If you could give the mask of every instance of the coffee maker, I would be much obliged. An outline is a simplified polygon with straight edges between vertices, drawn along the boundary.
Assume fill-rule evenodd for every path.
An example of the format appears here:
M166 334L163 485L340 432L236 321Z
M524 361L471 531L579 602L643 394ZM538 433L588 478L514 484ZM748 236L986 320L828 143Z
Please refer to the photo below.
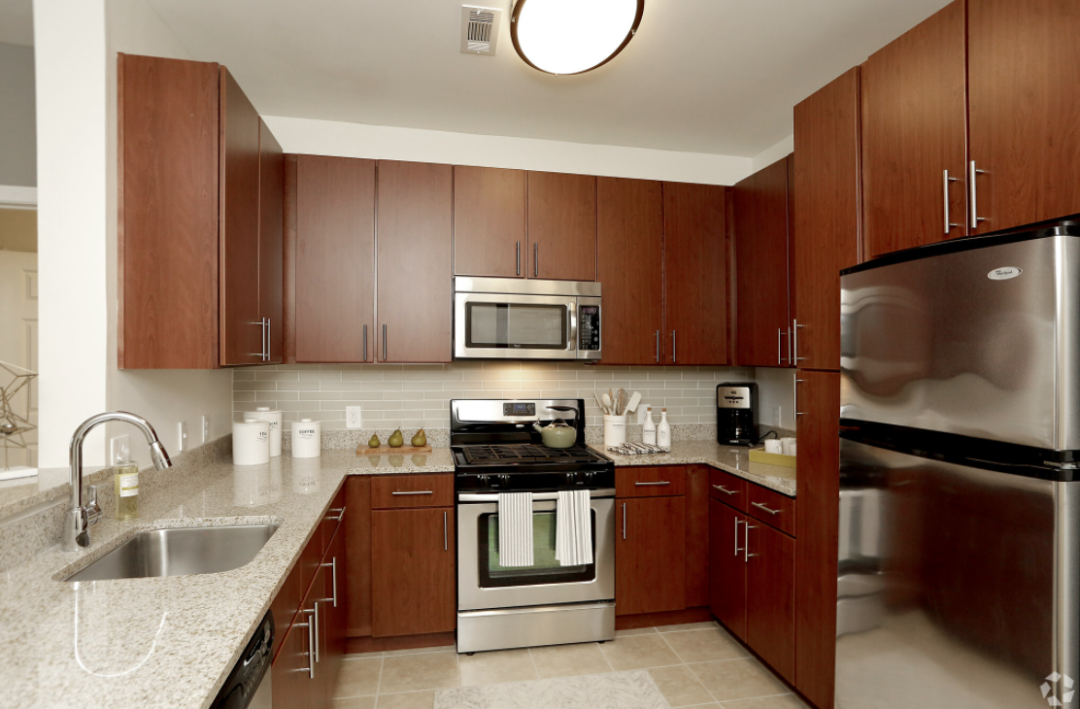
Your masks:
M717 442L724 445L743 446L751 447L758 442L757 427L757 388L754 382L727 382L717 385Z

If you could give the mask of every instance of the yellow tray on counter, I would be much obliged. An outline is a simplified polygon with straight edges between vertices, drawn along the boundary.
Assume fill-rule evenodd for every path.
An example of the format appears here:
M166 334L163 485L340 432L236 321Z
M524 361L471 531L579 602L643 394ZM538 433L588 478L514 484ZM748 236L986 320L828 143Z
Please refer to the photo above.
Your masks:
M749 458L751 462L756 462L785 467L795 468L797 457L783 454L768 453L762 449L751 449L749 452Z

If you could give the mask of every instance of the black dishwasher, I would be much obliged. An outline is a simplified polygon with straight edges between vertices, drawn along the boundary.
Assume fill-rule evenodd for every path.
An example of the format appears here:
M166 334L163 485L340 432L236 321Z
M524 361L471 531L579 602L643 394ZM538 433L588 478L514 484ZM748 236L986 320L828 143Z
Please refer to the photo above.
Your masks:
M275 628L272 613L268 612L264 618L213 702L210 709L268 709L272 708L270 667Z

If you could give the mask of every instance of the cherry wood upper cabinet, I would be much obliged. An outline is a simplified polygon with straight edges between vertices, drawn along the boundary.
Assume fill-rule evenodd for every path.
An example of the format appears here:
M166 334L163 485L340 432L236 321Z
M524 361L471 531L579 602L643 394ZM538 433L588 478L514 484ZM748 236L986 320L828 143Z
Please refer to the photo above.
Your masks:
M729 245L726 224L726 188L721 186L664 182L663 187L664 196L665 282L665 331L661 333L666 363L684 365L724 365L730 362L728 330L728 279Z
M119 282L118 363L121 368L211 369L219 365L218 289L219 285L219 65L122 54L118 57L119 187Z
M839 271L859 262L860 214L859 132L860 119L859 71L857 66L797 105L794 110L794 183L795 229L794 241L796 280L796 326L792 329L796 366L811 369L838 370L840 363L840 290Z
M259 182L259 314L267 323L267 363L276 364L283 362L283 213L284 191L284 155L280 145L261 118L259 124Z
M1076 74L1080 61L1080 5L1074 0L968 0L968 87L970 142L969 157L976 169L986 171L975 176L973 211L980 221L972 233L984 233L1080 213L1080 182L1075 178L1080 156L1080 83Z
M286 198L295 202L295 237L286 239L287 274L291 274L291 320L287 329L293 340L285 349L294 352L296 362L373 362L375 353L374 298L375 162L370 160L305 155L296 156L295 186L290 185Z
M526 264L526 230L527 176L526 171L468 166L454 166L454 274L468 276L503 277L524 277Z
M685 498L681 496L665 497L617 498L616 581L616 615L629 615L685 609L686 593L686 525Z
M789 681L795 681L795 625L794 620L795 540L763 523L750 519L745 532L747 578L746 601L746 643L778 673Z
M451 330L453 171L450 165L379 160L377 171L378 194L377 233L378 308L377 319L379 348L376 359L380 362L450 362L452 357Z
M798 513L796 522L799 551L796 558L795 636L796 640L796 687L818 707L833 707L835 662L839 483L839 444L840 374L835 372L815 372L799 370L797 374L797 435L799 442L797 486Z
M791 157L789 156L755 173L733 187L736 297L735 320L735 364L747 366L791 366L789 338L791 329L789 262L790 239L789 190L788 180Z
M956 0L870 57L861 70L865 258L872 258L885 253L967 235L966 203L966 65L964 0Z
M585 281L596 281L596 244L597 224L596 177L561 173L528 172L528 236L527 273L530 278Z
M663 335L663 205L661 182L617 178L599 177L597 181L597 261L598 279L603 288L602 359L603 364L644 365L661 363Z

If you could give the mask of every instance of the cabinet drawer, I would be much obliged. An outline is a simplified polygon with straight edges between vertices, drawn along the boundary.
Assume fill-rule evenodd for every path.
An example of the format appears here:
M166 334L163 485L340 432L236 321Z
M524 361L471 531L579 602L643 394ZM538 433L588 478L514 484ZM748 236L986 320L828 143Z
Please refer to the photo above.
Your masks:
M711 497L739 510L746 511L747 507L747 491L748 483L744 480L721 470L711 469L709 480L709 493Z
M372 509L454 506L453 474L418 475L372 476Z
M746 511L753 517L792 536L795 536L795 523L796 503L794 499L755 484L748 484L747 498L749 505Z
M685 494L685 466L658 466L656 467L625 467L616 469L616 497L643 497L680 496Z
M319 522L317 533L311 543L316 544L318 549L318 554L320 558L324 555L341 521L346 513L345 502L344 483Z

